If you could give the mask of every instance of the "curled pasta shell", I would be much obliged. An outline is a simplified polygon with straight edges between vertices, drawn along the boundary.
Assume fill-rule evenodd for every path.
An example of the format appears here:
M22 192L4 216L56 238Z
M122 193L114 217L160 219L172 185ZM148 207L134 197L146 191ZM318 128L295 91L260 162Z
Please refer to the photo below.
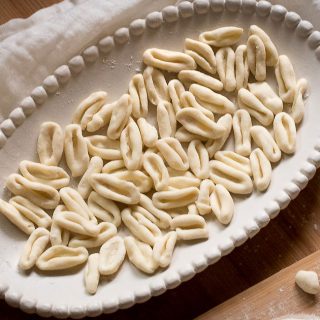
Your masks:
M217 71L220 79L223 84L224 88L227 92L231 92L235 90L236 89L235 66L235 53L231 47L223 47L225 48L220 48L216 53L217 67Z
M35 162L24 160L19 163L19 169L22 175L26 178L31 181L42 183L50 186L56 189L59 189L68 185L70 180L69 176L62 168L55 166L50 166Z
M22 196L26 198L35 204L42 208L47 209L53 209L58 205L60 198L58 191L52 187L38 182L29 181L29 180L18 174L12 174L7 178L6 186L13 194Z
M234 204L233 199L230 194L229 191L222 185L219 184L215 185L214 189L210 196L210 203L212 211L216 217L219 222L223 224L229 224L234 214Z
M243 30L244 29L236 27L231 26L227 27L224 27L218 28L214 30L201 33L199 37L199 40L208 44L215 47L223 47L230 46L238 42L243 32Z
M186 92L185 91L185 89L183 85L180 81L176 79L173 79L169 81L168 86L168 90L169 94L172 104L173 108L176 114L181 108L180 101L182 93Z
M185 206L194 202L195 202L198 197L199 191L200 190L195 187L187 187L189 188L178 189L174 189L167 191L162 191L154 193L152 197L152 200L154 204L157 208L166 210L167 209L171 209Z
M177 139L170 137L166 138L163 138L157 141L156 145L161 154L166 161L168 165L172 168L176 170L183 171L188 170L189 166L188 157L180 143Z
M201 105L209 110L214 113L222 114L229 113L233 114L236 110L234 103L224 96L213 91L203 86L196 84L192 84L189 89L191 93L193 93L196 98Z
M171 228L176 230L177 235L177 239L182 240L187 240L204 239L208 238L208 230L204 218L198 215L190 214L182 214L172 219L171 224Z
M295 123L291 116L285 112L281 112L275 116L273 127L274 129L274 134L275 140L277 144L281 151L287 154L291 154L295 152L296 148L296 128Z
M296 78L292 63L291 62L289 58L285 55L280 55L279 58L277 65L275 67L275 74L278 85L279 91L279 95L283 101L283 102L288 103L292 103L294 100L296 85Z
M148 98L143 76L142 74L137 74L132 77L132 78L129 83L129 92L132 102L132 114L134 118L146 117L148 113Z
M47 271L62 270L68 269L82 264L87 261L88 257L88 253L87 249L83 248L72 248L61 245L57 245L47 249L46 251L41 254L36 263L38 269Z
M197 200L195 203L197 208L200 215L204 215L208 214L212 211L210 203L210 196L214 189L214 184L210 179L206 179L201 181L199 195Z
M163 138L167 137L174 136L176 129L176 118L174 109L171 103L165 101L161 101L157 106L157 120L159 132L160 137Z
M88 201L88 206L90 210L94 215L97 218L105 222L109 222L114 224L117 227L121 224L121 220L120 211L116 203L111 200L105 198L100 195L94 191L92 191L89 196Z
M238 91L238 102L239 108L243 109L248 111L251 116L252 116L258 121L265 126L267 126L271 124L273 120L274 117L272 112L268 108L264 106L260 100L252 93L246 89L242 88Z
M124 239L127 254L129 259L132 264L140 270L148 274L154 273L158 266L156 262L154 261L153 256L153 251L151 246L136 239L133 237L129 236Z
M250 130L252 126L252 123L250 115L247 110L241 109L243 110L239 110L234 114L232 122L233 126L234 137L235 145L235 151L239 154L243 156L247 156L250 155L251 151L251 139Z
M82 130L86 129L87 125L92 119L94 115L98 112L105 103L107 97L107 93L103 91L98 91L93 93L81 102L76 109L76 110L73 115L72 123L80 125Z
M92 248L99 247L109 239L115 235L116 235L117 231L117 229L114 224L107 222L100 222L102 223L98 224L99 232L97 235L93 237L85 235L76 235L70 239L68 246L71 247L79 247Z
M252 174L250 164L250 160L247 158L232 151L228 151L224 150L225 151L218 151L215 155L215 159L220 161L228 165L245 173L251 176Z
M212 49L208 44L188 38L186 38L185 41L185 53L192 57L196 64L209 73L214 74L216 71L216 61L214 53Z
M5 201L1 199L0 200L0 213L4 215L8 220L22 231L27 234L30 235L35 229L35 227L33 223L25 217L12 205Z
M71 124L66 126L65 131L64 149L66 161L67 165L71 172L73 177L77 177L83 175L87 168L89 164L89 160L88 149L86 141L82 134L81 127L76 124Z
M227 140L230 134L232 127L232 116L229 114L225 114L224 116L220 117L216 124L224 128L225 130L222 136L218 138L211 140L211 139L207 141L205 145L208 152L210 158L212 158L216 152L220 150L223 146Z
M235 51L235 70L236 86L237 90L241 89L242 88L246 88L248 83L249 73L249 69L247 55L247 46L245 45L239 45Z
M117 140L113 140L105 136L101 135L93 135L85 138L87 143L88 149L89 154L92 156L97 156L105 160L113 160L122 159L122 157L120 147L120 142Z
M98 112L94 114L92 118L88 123L86 129L89 132L95 132L99 130L101 128L109 124L113 110L117 105L117 101L115 101L115 102L103 105Z
M99 271L101 275L111 275L117 272L121 266L125 258L126 254L126 249L123 238L119 236L114 236L103 244L100 249Z
M175 231L171 231L156 240L153 250L153 258L160 267L165 268L170 265L172 258L173 253L177 239L177 234Z
M250 132L251 136L258 147L260 147L268 159L272 162L276 162L280 160L281 156L281 152L273 137L267 129L261 126L253 126L250 130Z
M186 54L176 51L165 50L165 49L152 48L146 50L143 54L143 61L146 65L154 67L163 70L176 73L182 70L191 69L196 69L196 64L193 58Z
M302 121L304 114L304 99L303 99L306 92L307 91L308 83L306 79L303 78L298 80L295 93L291 111L290 114L291 116L294 120L296 124L300 123Z
M62 129L58 123L52 122L43 122L40 127L40 131L37 143L37 152L39 157L40 163L47 165L51 165L56 166L58 165L61 159L63 151L63 143L64 135Z
M275 46L268 35L262 29L255 25L251 25L249 29L249 35L256 35L261 39L264 44L266 52L266 65L269 66L274 66L277 64L278 60L278 54L277 50Z
M67 209L64 205L61 205L57 206L53 213L52 220L52 222L50 230L50 241L52 246L58 245L62 245L67 246L69 241L70 236L70 232L60 227L58 223L55 220L55 218L60 212L68 210Z
M237 194L250 194L253 190L253 185L249 175L222 162L217 160L213 160L209 162L210 170L210 179L216 184L220 184L224 186L228 191Z
M118 178L111 174L107 174L103 173L101 174L95 174L91 175L90 180L91 185L96 192L100 195L105 198L123 203L132 205L138 203L140 198L140 193L138 189L132 182L128 182Z
M251 35L248 39L247 46L247 56L249 68L251 72L255 77L256 81L264 81L266 78L266 52L265 47L263 42L259 37L255 35Z
M97 290L99 283L100 278L99 267L100 256L99 253L95 253L89 255L87 264L84 275L84 282L86 290L89 294L95 294Z
M120 148L122 157L125 165L128 170L136 170L141 167L142 159L142 148L143 150L142 140L139 129L136 123L133 119L130 119L128 124L121 134L120 141Z
M194 140L192 141L191 141L188 147L188 153L187 151L191 171L200 179L205 179L209 177L209 155L207 150L203 144L198 140Z
M187 142L191 142L189 141L196 140L205 141L208 139L205 137L203 137L192 133L187 130L182 126L176 132L175 137L178 141L182 143Z
M162 72L157 69L150 67L148 67L144 70L143 75L147 91L148 98L151 103L155 105L158 105L161 100L170 101L170 99L167 82Z
M252 170L253 177L254 183L256 187L260 192L265 191L268 187L271 181L272 169L270 162L263 152L260 148L256 148L258 149L253 150L250 156L250 162Z
M158 139L158 133L156 128L145 120L144 118L139 118L137 121L137 122L140 132L143 144L147 147L151 148L155 146L155 144Z
M43 253L49 242L49 232L47 229L43 228L37 228L32 232L25 245L22 253L19 260L19 268L23 270L27 270L33 267L35 264L39 256Z
M19 196L15 196L9 200L9 203L15 207L19 212L21 214L27 219L29 220L39 227L48 228L51 224L52 220L50 216L43 210L38 206L33 203L27 199L23 197Z
M276 114L282 111L283 107L283 103L279 96L276 94L267 82L255 82L257 83L252 83L248 84L248 85L250 92L254 94L262 103L265 106L269 109L275 114Z

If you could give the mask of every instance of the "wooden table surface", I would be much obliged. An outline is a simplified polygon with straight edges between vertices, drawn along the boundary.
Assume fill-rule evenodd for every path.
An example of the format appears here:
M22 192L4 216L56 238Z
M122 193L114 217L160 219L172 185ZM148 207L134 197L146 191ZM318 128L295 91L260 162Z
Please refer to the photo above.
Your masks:
M129 309L119 311L111 315L98 317L97 319L112 319L116 320L149 319L183 320L192 319L263 280L295 262L320 249L320 173L318 173L301 194L264 229L253 238L240 247L236 248L233 252L177 288L168 291L159 297L155 297L140 305L136 305ZM26 17L38 10L59 1L53 0L0 0L0 25L12 18ZM4 301L0 299L0 320L30 319L35 320L41 318L34 315L27 315L19 310L9 307Z

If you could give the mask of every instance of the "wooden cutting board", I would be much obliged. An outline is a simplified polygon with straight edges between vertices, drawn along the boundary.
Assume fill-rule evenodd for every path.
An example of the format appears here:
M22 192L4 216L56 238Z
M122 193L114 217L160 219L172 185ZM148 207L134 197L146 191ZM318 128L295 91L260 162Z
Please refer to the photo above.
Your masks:
M295 275L298 270L311 270L316 271L320 276L320 249L314 253L308 256L257 284L198 317L197 320L246 320L244 319L253 320L274 319L291 314L318 315L320 320L320 294L315 296L307 294L295 285Z

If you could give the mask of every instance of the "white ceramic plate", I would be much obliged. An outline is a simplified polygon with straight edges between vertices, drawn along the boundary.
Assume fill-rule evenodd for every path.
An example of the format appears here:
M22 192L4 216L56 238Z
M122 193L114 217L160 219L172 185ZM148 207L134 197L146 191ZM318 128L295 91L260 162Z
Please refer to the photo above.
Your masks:
M110 282L103 280L96 295L90 296L85 293L83 282L83 268L78 268L76 272L48 274L33 271L28 274L20 272L17 267L17 262L26 237L1 216L0 219L1 228L0 237L0 293L10 305L17 306L28 312L35 312L45 316L53 315L59 317L71 316L77 318L87 315L97 315L103 312L112 312L120 308L125 308L148 299L178 285L231 251L254 235L284 208L296 196L314 174L320 159L319 148L320 120L319 103L320 63L313 49L320 44L319 34L312 31L312 25L295 14L289 13L282 6L274 6L264 1L257 3L251 0L237 0L223 1L211 1L203 0L192 3L183 3L176 7L165 8L162 12L149 14L147 19L135 21L130 27L118 30L113 37L108 37L100 41L97 47L93 46L84 51L82 55L76 57L45 80L43 85L35 89L30 97L26 98L19 107L12 112L9 119L1 124L0 139L0 171L1 197L7 198L8 194L3 188L5 179L9 174L16 171L20 161L24 159L35 159L35 148L39 125L44 121L50 120L59 122L62 126L69 123L73 112L78 103L92 92L98 90L108 90L110 101L126 91L131 76L141 68L142 53L146 48L153 47L182 50L185 37L197 38L200 32L222 26L235 25L247 29L252 24L256 24L263 28L272 38L281 53L286 54L291 58L298 77L306 77L309 81L311 94L306 104L306 115L298 133L298 146L296 154L292 157L286 157L275 167L271 184L267 192L236 200L236 214L230 225L226 228L213 221L209 221L210 239L204 242L196 242L192 245L180 243L176 250L170 267L151 276L144 275L126 262L116 277Z

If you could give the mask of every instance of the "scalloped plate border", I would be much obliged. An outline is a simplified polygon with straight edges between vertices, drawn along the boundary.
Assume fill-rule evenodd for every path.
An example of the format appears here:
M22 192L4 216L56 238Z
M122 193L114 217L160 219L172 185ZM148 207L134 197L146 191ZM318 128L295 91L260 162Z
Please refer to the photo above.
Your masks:
M66 84L72 76L76 76L84 70L86 66L96 61L99 57L100 52L104 54L110 53L116 45L125 45L129 40L131 36L137 36L142 34L146 28L158 29L163 23L171 23L175 21L197 15L207 14L210 10L216 13L226 10L230 12L237 12L241 10L243 14L250 15L256 14L261 17L269 17L275 21L283 21L288 29L295 29L298 37L305 38L309 46L313 51L320 62L320 32L315 30L310 22L302 19L297 13L289 11L281 5L272 5L269 1L241 0L196 0L192 2L182 2L177 6L167 6L160 12L156 11L151 13L144 19L136 19L127 27L118 29L112 36L108 36L100 40L97 46L91 46L83 50L82 54L76 56L69 60L67 64L59 67L43 81L42 85L35 88L28 97L22 100L18 107L11 111L8 118L0 124L0 149L4 146L8 139L23 122L29 116L36 110L37 106L44 104L49 95L56 93L61 85ZM136 303L141 303L170 289L177 287L181 282L189 280L197 273L203 270L209 265L214 263L250 238L257 234L261 228L265 227L271 219L276 217L281 210L288 206L291 200L295 199L315 173L320 164L320 139L317 139L317 143L307 159L301 166L292 179L273 201L242 229L228 238L216 249L187 265L177 273L175 270L162 279L153 280L149 287L145 287L140 290L117 299L105 301L98 304L84 305L74 308L70 308L66 305L54 306L47 304L38 305L36 301L28 299L14 292L10 292L8 286L0 284L0 297L4 297L7 303L28 313L36 313L43 317L53 316L60 318L81 318L87 316L97 316L103 313L111 313L124 308L128 308Z

